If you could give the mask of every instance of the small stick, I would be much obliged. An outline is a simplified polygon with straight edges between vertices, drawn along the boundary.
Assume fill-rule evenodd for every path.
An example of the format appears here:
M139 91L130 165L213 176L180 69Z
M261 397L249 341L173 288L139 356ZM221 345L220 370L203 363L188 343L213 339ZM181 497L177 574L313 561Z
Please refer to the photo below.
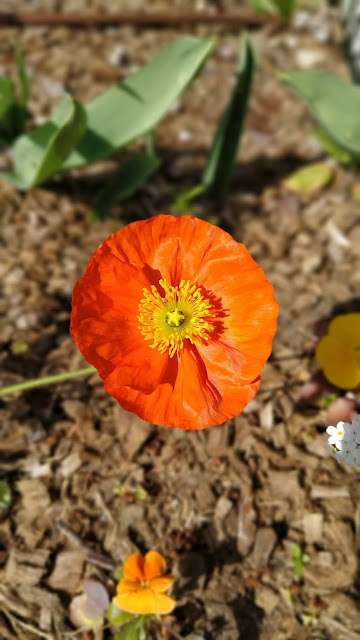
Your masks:
M55 524L58 529L71 541L73 545L81 549L84 553L88 562L96 566L98 566L106 570L113 571L116 567L115 563L109 558L103 554L99 554L94 551L87 546L71 529L66 523L61 520L57 520Z
M136 12L124 13L89 13L75 12L69 13L38 11L26 12L0 12L0 25L17 26L35 25L84 27L89 26L97 27L127 24L146 26L167 27L169 26L206 24L218 25L225 24L237 26L260 26L266 24L274 24L279 25L284 24L284 20L272 14L263 14L245 10L234 12L205 13L199 12L167 13Z

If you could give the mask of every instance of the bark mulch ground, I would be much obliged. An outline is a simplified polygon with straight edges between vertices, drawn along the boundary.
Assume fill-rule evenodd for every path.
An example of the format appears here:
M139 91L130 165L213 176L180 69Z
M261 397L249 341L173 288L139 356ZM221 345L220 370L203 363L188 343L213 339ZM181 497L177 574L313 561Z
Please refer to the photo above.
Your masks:
M325 451L326 410L301 402L301 389L316 367L313 355L319 325L340 305L357 302L360 284L360 239L359 206L350 196L358 175L327 160L333 173L331 184L307 197L286 190L281 181L295 169L325 157L311 134L311 122L305 107L276 77L276 69L319 68L349 76L339 48L340 26L332 10L322 7L312 14L300 11L286 28L263 27L252 34L259 64L237 170L229 195L219 209L200 203L191 212L202 217L217 216L218 223L246 245L274 285L280 308L279 326L271 358L264 368L261 390L245 412L227 424L192 433L148 424L123 410L105 391L97 375L2 398L0 405L1 475L14 490L11 507L0 511L0 639L66 638L74 630L67 615L71 598L81 590L84 576L96 576L114 594L114 571L132 551L156 549L163 553L176 577L174 593L178 603L170 621L174 630L184 636L192 631L209 640L355 640L360 638L360 576L358 566L360 542L360 469L337 464ZM72 289L97 245L121 224L168 210L177 193L197 183L215 125L230 93L237 64L239 33L226 26L216 28L218 43L201 74L156 130L157 146L164 161L161 171L106 222L89 223L90 204L111 168L107 163L75 173L24 194L0 181L1 245L0 354L2 385L86 366L68 331ZM14 74L13 42L19 37L32 81L29 127L43 122L66 89L85 102L143 63L186 30L121 27L76 30L44 27L1 28L0 72ZM103 9L106 2L32 2L33 8ZM296 541L310 557L299 580L293 571L291 546ZM117 3L116 9L144 9L140 1ZM194 9L193 2L173 2L171 10ZM216 9L216 2L197 2L197 8ZM223 0L223 9L236 9L241 3ZM166 10L165 0L157 0L151 9ZM144 500L133 496L138 487L145 489ZM192 33L207 34L211 28L199 26ZM8 164L6 151L0 157L1 168ZM102 637L115 637L108 628Z

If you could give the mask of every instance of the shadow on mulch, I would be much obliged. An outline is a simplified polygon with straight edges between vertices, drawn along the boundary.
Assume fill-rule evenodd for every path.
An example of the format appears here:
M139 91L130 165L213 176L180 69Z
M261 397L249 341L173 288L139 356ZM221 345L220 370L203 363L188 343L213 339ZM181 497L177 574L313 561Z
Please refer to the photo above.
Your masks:
M265 156L260 156L246 163L240 163L236 166L228 194L229 198L235 192L247 187L245 191L260 195L266 188L274 186L291 173L304 165L305 160L295 154L288 154L287 156L276 158L269 158ZM61 177L44 185L50 191L67 195L80 204L92 207L95 199L108 181L112 180L120 170L122 164L132 154L126 153L117 156L113 156L105 161L117 165L114 169L110 166L89 175L71 175L65 174ZM156 175L162 175L174 189L180 184L180 192L200 184L202 176L202 171L206 161L207 149L198 148L187 151L176 151L165 148L159 147L157 151L162 161L162 167ZM161 188L154 202L160 209L169 209L169 194ZM130 203L134 197L138 201L141 194L141 186L132 197L126 201ZM176 171L177 161L181 161L187 165L182 167L180 171ZM146 189L149 181L143 185Z

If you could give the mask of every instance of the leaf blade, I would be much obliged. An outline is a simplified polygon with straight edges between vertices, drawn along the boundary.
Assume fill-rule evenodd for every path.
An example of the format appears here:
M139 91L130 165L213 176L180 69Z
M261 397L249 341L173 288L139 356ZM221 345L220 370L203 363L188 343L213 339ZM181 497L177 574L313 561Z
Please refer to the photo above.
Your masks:
M96 98L86 106L87 126L84 136L64 164L63 169L78 167L107 156L148 132L165 114L173 102L190 83L203 64L213 45L214 38L204 38L186 37L172 43L164 49L152 60L138 71Z
M59 171L64 160L71 151L83 133L86 121L85 111L81 104L65 93L62 99L49 121L42 126L18 138L13 148L14 160L14 175L23 188L28 188L40 184Z
M223 197L228 187L235 162L247 109L255 67L255 56L249 39L246 34L242 40L240 62L237 81L227 106L221 118L213 139L212 145L208 155L207 162L203 174L202 181L209 195L219 200Z
M313 116L325 131L329 137L335 141L338 145L354 155L360 155L360 87L350 83L337 76L318 70L306 71L282 72L278 75L304 100Z

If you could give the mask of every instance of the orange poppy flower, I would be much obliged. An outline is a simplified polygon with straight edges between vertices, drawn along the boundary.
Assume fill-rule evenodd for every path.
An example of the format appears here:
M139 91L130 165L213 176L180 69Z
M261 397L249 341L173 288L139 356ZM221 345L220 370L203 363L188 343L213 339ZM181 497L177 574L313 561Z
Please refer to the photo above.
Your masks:
M161 554L154 551L149 551L144 557L139 553L134 553L125 561L123 569L123 577L119 582L117 586L117 594L113 599L114 604L119 608L125 611L136 614L155 614L164 615L170 613L174 608L177 602L164 593L171 585L174 579L171 574L165 575L165 561Z
M214 424L220 424L237 415L254 396L260 385L260 373L271 351L271 342L276 330L278 307L272 286L265 277L263 270L252 258L246 248L221 229L191 216L175 217L168 215L159 215L144 221L134 222L110 236L93 255L83 275L74 287L71 332L80 350L89 363L96 367L105 384L105 389L117 399L124 409L134 412L148 422L186 429L201 429Z

